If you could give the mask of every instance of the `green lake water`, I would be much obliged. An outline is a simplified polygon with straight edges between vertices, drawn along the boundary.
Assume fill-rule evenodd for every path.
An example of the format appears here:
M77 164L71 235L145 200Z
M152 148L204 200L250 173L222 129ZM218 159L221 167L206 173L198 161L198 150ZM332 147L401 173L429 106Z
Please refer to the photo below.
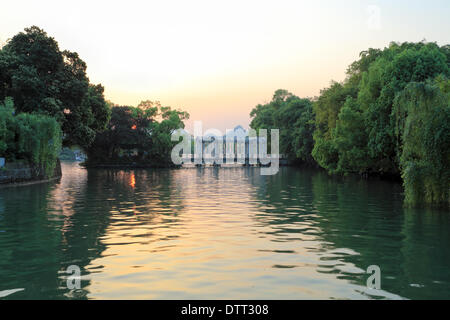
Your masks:
M26 186L0 188L0 296L4 299L315 299L413 299L450 298L450 212L426 209L405 209L402 205L402 188L398 183L383 181L367 181L354 178L333 178L320 171L283 167L276 176L261 176L258 168L218 168L163 170L123 170L83 169L75 163L63 163L63 176L60 181ZM81 289L68 289L66 268L75 264L81 268ZM370 289L365 285L368 278L367 267L378 265L381 271L381 290Z

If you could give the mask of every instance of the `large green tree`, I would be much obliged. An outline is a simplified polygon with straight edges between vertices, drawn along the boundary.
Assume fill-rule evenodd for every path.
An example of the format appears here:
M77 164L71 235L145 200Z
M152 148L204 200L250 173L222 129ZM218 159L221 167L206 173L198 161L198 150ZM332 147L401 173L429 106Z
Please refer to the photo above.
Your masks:
M61 51L55 39L48 36L46 32L37 27L33 26L14 36L0 51L0 100L11 95L17 112L46 114L53 117L61 124L64 135L64 144L69 145L77 144L83 147L89 146L95 138L95 133L103 130L109 118L109 112L103 94L103 87L99 85L90 85L86 72L86 64L77 53L68 51Z
M47 178L52 176L57 163L58 156L61 150L61 129L59 124L54 118L44 115L23 113L17 114L14 110L14 105L11 98L7 98L4 102L0 102L0 156L5 157L8 162L12 162L16 160L26 160L28 164L33 166L33 173L36 177L43 178Z
M405 191L407 205L414 205L426 203L446 206L450 205L449 189L450 177L450 81L444 77L439 77L434 81L410 83L396 99L394 103L394 112L396 132L401 138L401 143L398 148L399 154L399 159Z
M162 166L170 165L170 153L175 143L171 141L171 135L174 130L184 128L184 121L190 117L188 113L163 106L160 103L147 100L140 103L137 107L125 106L113 106L111 117L106 130L98 134L93 143L88 149L88 164L92 165L103 164L132 163L138 163L143 165ZM133 151L132 155L126 153L129 151ZM135 150L138 154L133 154Z
M331 86L322 90L320 95L314 103L315 123L316 124L314 134L314 147L312 151L312 155L319 165L331 172L335 172L337 169L337 165L339 158L337 147L333 141L333 131L336 127L338 116L348 97L356 97L357 93L354 82L351 82L352 85L332 82ZM356 71L356 65L352 70Z
M396 139L394 132L393 120L391 115L395 97L411 82L422 82L428 79L433 79L440 74L448 75L449 71L447 58L444 50L434 43L404 43L400 45L393 43L382 54L376 61L371 64L368 71L364 73L360 86L358 101L365 113L367 129L369 153L375 160L373 170L378 172L399 173L399 167L395 149Z
M312 107L312 103L310 99L302 99L285 90L280 89L275 92L271 102L264 105L257 105L251 112L252 121L250 127L256 130L263 129L280 129L280 153L292 160L298 160L309 163L313 162L311 151L313 147L313 141L312 134L314 130L314 115Z

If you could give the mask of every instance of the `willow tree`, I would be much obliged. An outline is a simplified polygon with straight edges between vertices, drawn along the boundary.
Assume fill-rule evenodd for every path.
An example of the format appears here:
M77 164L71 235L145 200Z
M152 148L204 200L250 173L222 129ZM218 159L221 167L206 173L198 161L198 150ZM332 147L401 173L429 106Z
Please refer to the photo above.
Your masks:
M450 178L450 81L442 76L433 81L409 84L401 94L396 98L393 113L396 120L396 134L400 136L401 144L399 148L399 159L405 191L405 201L407 205L429 204L443 206L450 206L449 188Z
M54 118L44 115L23 113L17 114L14 110L14 105L11 99L5 99L5 101L0 103L0 156L5 157L7 161L21 160L25 160L34 167L33 174L43 177L51 177L57 164L58 156L61 150L61 145L62 135L60 125Z

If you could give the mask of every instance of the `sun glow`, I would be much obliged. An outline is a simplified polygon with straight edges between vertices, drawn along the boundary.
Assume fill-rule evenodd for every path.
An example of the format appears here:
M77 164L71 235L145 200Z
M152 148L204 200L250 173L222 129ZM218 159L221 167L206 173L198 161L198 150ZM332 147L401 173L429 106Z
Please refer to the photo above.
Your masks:
M204 0L184 1L129 1L125 2L80 0L68 11L56 1L19 1L2 3L0 14L0 44L32 24L38 25L58 40L61 48L78 52L87 65L91 82L104 84L107 99L121 105L137 105L140 101L148 99L161 101L165 105L182 108L191 114L188 127L196 120L202 120L206 126L224 131L240 124L247 128L250 120L249 113L255 105L269 101L275 90L282 88L302 97L315 96L333 79L339 81L344 80L346 67L358 58L360 52L370 47L379 48L387 46L391 41L419 41L425 39L443 44L448 43L450 5L447 0L422 1L350 0L343 4L333 0L310 1L209 1ZM373 11L379 13L379 23L372 29Z

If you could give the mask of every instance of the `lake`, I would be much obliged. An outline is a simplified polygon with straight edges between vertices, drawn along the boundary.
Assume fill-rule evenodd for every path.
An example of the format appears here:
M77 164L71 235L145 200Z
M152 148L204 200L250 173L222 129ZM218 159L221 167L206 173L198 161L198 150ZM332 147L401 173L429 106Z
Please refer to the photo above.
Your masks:
M258 168L225 168L137 170L83 169L76 163L64 162L62 166L63 176L60 181L19 187L0 188L0 295L5 299L335 299L415 299L450 298L450 212L427 209L405 209L402 205L402 187L396 182L329 177L322 171L285 167L275 176L261 176ZM67 289L67 268L72 265L80 266L81 276L81 289ZM381 290L367 288L368 266L380 267Z

